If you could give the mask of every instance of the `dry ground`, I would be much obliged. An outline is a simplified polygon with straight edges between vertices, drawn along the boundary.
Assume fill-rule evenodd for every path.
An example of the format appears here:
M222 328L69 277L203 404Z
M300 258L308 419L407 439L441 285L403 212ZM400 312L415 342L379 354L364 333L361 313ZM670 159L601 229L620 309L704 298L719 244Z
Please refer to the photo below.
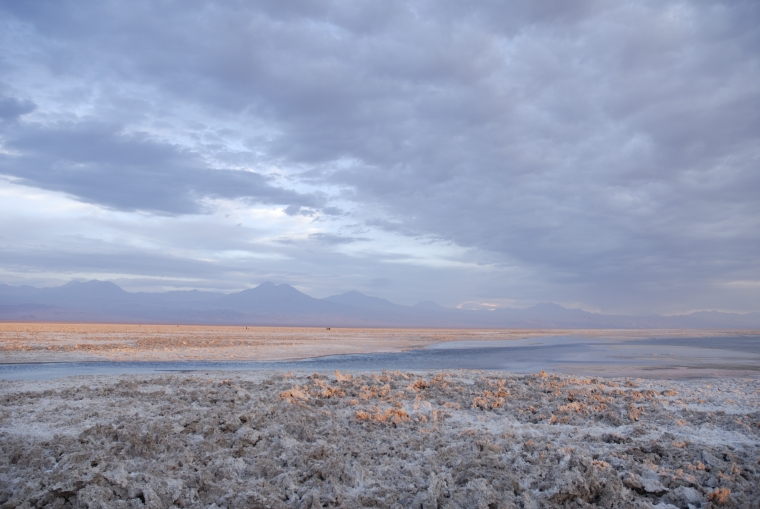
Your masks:
M417 508L658 507L760 507L760 380L665 381L585 378L539 374L525 376L456 371L417 374L396 372L365 374L202 373L158 376L78 377L43 382L0 382L0 507L103 508L179 507L220 508L413 507Z
M372 329L334 328L330 331L320 328L146 325L95 324L0 323L0 363L95 361L251 360L256 361L298 359L328 355L403 351L448 341L475 340L480 341L518 339L569 334L591 337L623 337L628 338L680 336L713 336L734 334L738 331L671 330L667 331L633 330L567 330L407 329Z

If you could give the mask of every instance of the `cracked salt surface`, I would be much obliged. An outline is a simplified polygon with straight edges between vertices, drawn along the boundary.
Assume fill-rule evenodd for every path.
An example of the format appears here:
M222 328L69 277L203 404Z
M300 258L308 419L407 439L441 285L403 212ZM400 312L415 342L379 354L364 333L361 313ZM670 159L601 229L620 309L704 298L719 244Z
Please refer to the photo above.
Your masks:
M735 378L704 381L640 380L462 371L357 373L249 372L103 377L73 377L54 381L0 382L0 507L485 507L757 507L760 502L760 380Z

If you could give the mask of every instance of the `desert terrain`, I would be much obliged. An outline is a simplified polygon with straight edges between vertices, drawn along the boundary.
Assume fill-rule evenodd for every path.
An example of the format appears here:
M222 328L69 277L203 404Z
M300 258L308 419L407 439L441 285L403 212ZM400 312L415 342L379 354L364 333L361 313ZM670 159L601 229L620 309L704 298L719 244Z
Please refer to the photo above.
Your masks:
M760 380L723 379L706 382L621 379L463 371L425 373L391 372L373 374L347 373L216 372L157 376L73 377L52 381L0 382L0 507L112 508L315 508L319 507L450 508L626 507L653 508L759 507L760 494Z
M173 361L192 360L215 361L263 361L299 359L330 355L405 351L451 341L496 341L569 335L592 338L605 337L634 339L653 337L690 337L732 335L758 331L674 330L650 330L464 329L437 329L325 328L157 325L30 323L0 323L0 363L107 361Z
M551 331L405 329L379 329L268 327L144 325L17 323L1 323L0 328L0 352L4 363L31 362L113 361L245 360L258 361L297 359L329 355L403 351L446 341L461 340L499 340L537 336L557 332Z
M629 507L652 508L760 507L760 366L756 331L334 329L0 323L0 351L6 368L18 363L76 363L84 361L250 361L300 359L335 354L401 352L407 362L443 354L457 358L473 354L468 345L480 345L486 356L532 357L554 352L594 364L568 364L565 374L443 369L316 371L262 368L239 372L197 368L184 373L61 376L54 380L0 380L0 508L316 508L320 507L449 508ZM525 344L515 350L504 345Z

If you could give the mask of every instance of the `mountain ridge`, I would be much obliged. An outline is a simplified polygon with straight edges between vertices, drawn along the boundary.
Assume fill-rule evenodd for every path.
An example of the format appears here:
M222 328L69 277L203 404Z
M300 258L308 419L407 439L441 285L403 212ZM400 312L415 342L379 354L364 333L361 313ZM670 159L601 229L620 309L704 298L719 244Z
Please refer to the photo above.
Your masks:
M523 309L507 308L474 311L443 307L431 301L424 301L412 306L397 304L382 298L365 295L355 290L319 299L303 293L290 285L265 282L256 287L228 294L193 290L150 293L144 292L127 292L111 281L90 280L85 282L73 281L58 287L38 288L27 285L13 286L0 283L0 321L71 321L256 325L443 327L522 328L760 328L760 313L729 313L714 311L701 311L683 315L663 316L605 315L545 302Z

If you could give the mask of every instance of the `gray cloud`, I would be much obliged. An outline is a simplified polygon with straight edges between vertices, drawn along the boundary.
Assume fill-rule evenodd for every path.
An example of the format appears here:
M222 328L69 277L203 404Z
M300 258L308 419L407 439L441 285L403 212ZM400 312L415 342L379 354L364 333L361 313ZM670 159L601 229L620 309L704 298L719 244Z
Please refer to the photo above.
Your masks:
M331 203L326 192L306 194L285 189L259 173L219 170L206 157L280 166L297 175L293 183L342 190L341 200L358 205L356 214L366 225L413 237L438 239L486 253L489 259L521 268L534 279L520 283L523 294L616 305L618 309L642 308L675 299L701 306L736 305L728 290L715 289L733 281L760 281L760 171L760 51L760 5L755 0L618 2L545 0L517 6L488 2L384 2L380 4L348 4L341 2L130 2L105 4L82 2L3 2L10 46L4 65L23 88L23 45L35 48L34 65L101 91L91 120L17 120L22 127L4 130L4 145L19 155L1 155L0 171L33 186L64 191L84 200L119 208L181 213L198 211L200 197L218 196L284 205L287 215L337 215L345 207ZM247 152L239 153L203 140L187 149L125 127L170 117L196 107L199 122L209 125L234 121ZM0 104L10 119L31 111L32 102ZM149 98L134 112L122 105L131 92ZM341 235L315 233L325 246L340 244ZM742 292L756 310L760 304L758 292ZM493 284L483 296L510 291ZM715 294L711 304L695 294Z
M309 235L309 238L318 242L331 245L344 244L348 244L358 242L372 240L369 238L330 234L324 233L315 233Z
M14 121L23 115L32 112L36 106L32 101L26 100L20 100L14 97L8 96L0 96L0 120L5 121Z
M290 205L283 210L287 215L294 216L299 215L308 217L312 217L316 215L316 213L314 210L296 205Z
M206 197L241 198L260 203L286 204L318 206L323 201L316 195L307 196L272 185L267 177L251 171L216 169L209 167L198 154L175 145L154 140L144 133L126 134L116 125L95 121L43 125L31 123L17 124L6 130L4 145L12 153L0 155L0 173L19 178L22 183L46 189L65 192L79 199L123 210L142 210L176 214L198 212L202 210L199 200Z

